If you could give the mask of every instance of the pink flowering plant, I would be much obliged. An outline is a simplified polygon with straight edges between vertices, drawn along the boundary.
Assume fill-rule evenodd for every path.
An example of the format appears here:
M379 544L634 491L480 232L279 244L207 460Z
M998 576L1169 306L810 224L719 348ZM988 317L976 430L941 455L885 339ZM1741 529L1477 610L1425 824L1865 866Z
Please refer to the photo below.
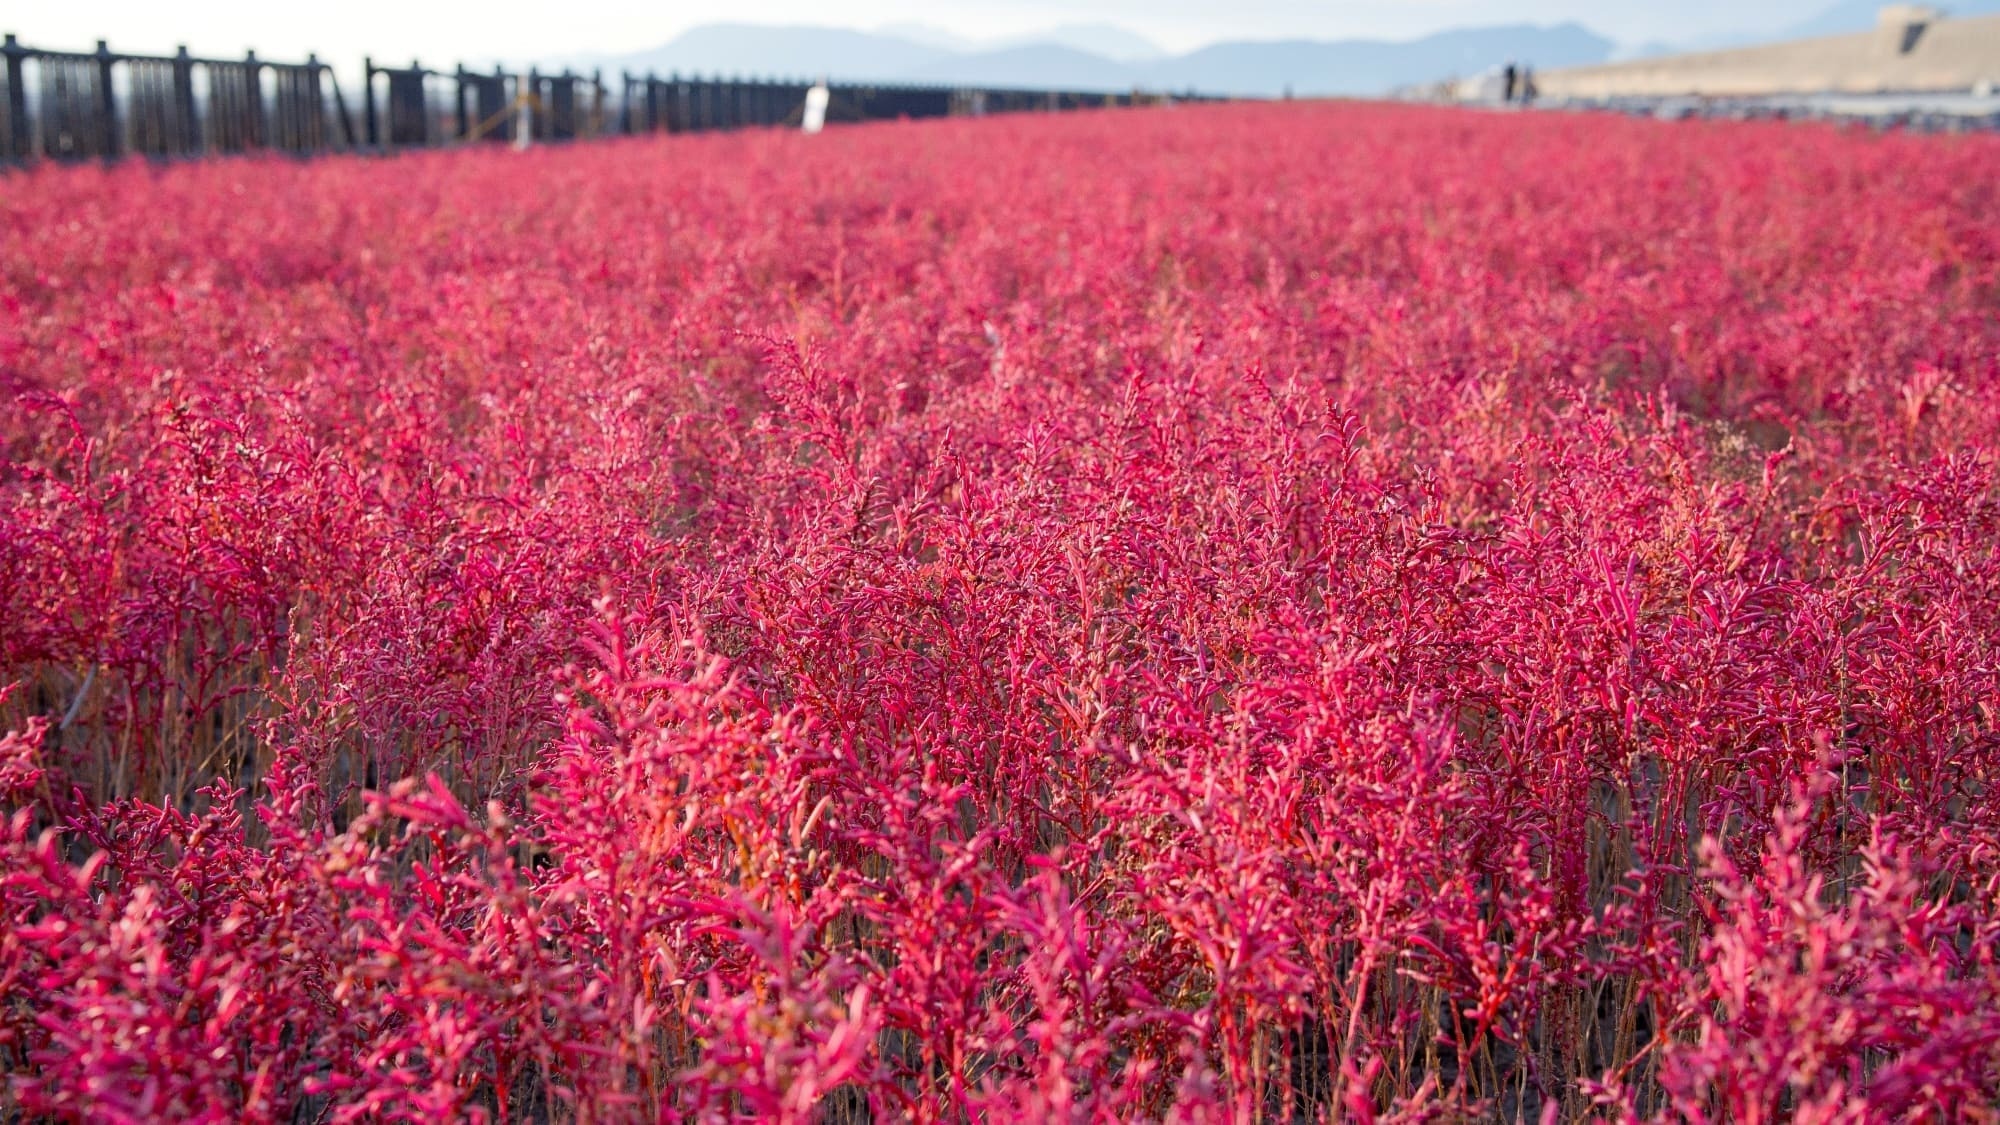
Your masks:
M2000 1121L2000 139L1291 103L654 138L512 152L35 169L0 178L0 806L0 1120L148 1121Z

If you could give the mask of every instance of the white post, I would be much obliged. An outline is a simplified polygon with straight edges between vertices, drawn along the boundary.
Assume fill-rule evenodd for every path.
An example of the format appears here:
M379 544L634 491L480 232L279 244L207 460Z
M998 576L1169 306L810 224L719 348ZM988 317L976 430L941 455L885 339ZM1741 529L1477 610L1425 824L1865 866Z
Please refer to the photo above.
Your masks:
M823 129L830 98L830 92L825 82L821 81L807 91L802 116L802 131L807 134L817 134Z

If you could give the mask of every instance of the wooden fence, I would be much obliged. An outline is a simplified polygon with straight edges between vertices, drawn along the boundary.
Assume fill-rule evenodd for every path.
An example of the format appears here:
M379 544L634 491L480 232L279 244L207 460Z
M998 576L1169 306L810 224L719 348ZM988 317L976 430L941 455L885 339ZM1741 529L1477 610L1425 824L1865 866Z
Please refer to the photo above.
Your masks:
M414 61L405 68L365 62L357 106L346 97L331 67L311 55L303 62L193 57L184 47L171 57L113 53L103 40L89 54L25 47L10 33L3 38L5 115L0 115L0 162L106 159L137 155L166 158L267 150L303 155L347 151L385 151L476 143L559 142L624 134L697 131L798 124L811 83L796 80L622 73L611 83L601 73L434 70ZM1186 100L1179 96L922 85L830 83L826 120L834 122L1073 109Z
M273 63L250 53L240 59L196 58L183 49L169 57L112 53L102 40L91 54L24 48L11 33L2 42L6 112L0 116L0 157L11 160L112 158L131 154L162 157L269 150L305 154L359 146L338 84L328 66L310 55L304 63Z

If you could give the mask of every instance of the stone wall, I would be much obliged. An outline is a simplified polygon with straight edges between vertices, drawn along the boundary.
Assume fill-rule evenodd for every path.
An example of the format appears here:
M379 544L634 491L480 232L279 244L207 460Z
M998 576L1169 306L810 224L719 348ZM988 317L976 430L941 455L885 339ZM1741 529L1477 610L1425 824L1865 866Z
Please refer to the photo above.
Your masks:
M2000 16L1948 20L1915 6L1897 5L1883 11L1883 20L1874 31L1723 51L1697 53L1598 66L1547 71L1535 77L1543 97L1593 100L1624 97L1743 96L1832 92L1865 93L1965 91L2000 84Z

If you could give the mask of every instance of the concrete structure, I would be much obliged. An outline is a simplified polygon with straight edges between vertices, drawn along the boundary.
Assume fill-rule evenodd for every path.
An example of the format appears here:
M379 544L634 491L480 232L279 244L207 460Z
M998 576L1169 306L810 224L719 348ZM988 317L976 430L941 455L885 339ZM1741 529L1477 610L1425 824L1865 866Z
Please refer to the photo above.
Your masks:
M1944 18L1934 9L1900 3L1883 9L1877 28L1871 32L1538 73L1535 81L1544 98L1578 101L1681 97L1748 98L1806 94L1989 93L2000 83L2000 16L1959 19Z

